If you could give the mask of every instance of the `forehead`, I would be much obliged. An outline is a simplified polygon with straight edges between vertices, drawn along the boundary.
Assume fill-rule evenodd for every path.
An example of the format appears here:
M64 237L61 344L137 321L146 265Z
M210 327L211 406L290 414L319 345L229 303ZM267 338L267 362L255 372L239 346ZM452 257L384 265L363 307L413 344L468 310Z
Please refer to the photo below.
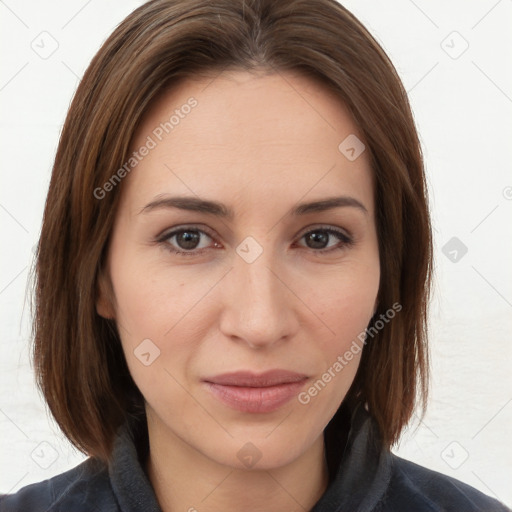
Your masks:
M338 96L321 83L296 73L257 74L243 71L230 71L218 75L184 80L160 95L145 115L131 145L134 152L145 145L153 146L129 175L127 195L147 198L162 193L180 192L208 197L228 191L237 194L250 189L256 199L258 193L289 192L294 202L309 191L324 195L335 187L351 194L366 196L372 193L372 175L366 151L352 162L338 147L348 137L363 138L348 109Z

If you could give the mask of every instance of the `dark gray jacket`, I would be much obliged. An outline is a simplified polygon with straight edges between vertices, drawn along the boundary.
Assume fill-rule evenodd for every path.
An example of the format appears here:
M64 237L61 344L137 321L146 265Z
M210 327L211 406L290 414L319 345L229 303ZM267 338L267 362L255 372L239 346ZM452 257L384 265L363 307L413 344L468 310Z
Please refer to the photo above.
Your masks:
M336 446L336 437L325 436L327 453L338 453L330 462L330 484L311 512L477 512L511 512L504 505L460 481L417 465L380 448L376 425L364 408L358 407L352 415L350 430L342 440L338 435L340 445ZM51 479L25 487L16 493L0 497L0 512L161 512L154 493L140 462L142 453L147 452L147 430L139 425L138 430L125 425L120 430L114 446L113 462L107 467L92 459L88 459L76 467ZM136 435L136 431L145 432L142 436Z

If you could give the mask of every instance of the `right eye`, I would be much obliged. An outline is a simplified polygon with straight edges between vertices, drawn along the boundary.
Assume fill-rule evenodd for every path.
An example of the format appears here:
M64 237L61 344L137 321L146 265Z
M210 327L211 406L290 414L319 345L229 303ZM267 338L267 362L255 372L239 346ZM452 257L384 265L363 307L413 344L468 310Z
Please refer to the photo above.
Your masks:
M163 236L159 238L158 242L164 245L164 247L172 253L187 256L198 255L208 248L208 240L213 240L211 236L203 230L190 227L180 227L164 234ZM218 243L214 242L214 247L219 247Z

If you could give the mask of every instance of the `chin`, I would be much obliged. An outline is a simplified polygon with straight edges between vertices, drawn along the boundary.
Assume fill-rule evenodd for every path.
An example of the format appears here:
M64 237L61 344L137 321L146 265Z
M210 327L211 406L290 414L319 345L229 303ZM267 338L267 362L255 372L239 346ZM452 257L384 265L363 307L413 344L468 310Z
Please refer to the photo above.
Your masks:
M314 433L310 432L290 432L283 429L278 434L277 429L269 435L267 428L265 434L254 432L252 436L246 429L245 434L216 443L213 439L204 448L203 454L216 462L236 469L252 471L263 470L272 470L284 467L292 463L306 453L321 435L323 443L323 432Z

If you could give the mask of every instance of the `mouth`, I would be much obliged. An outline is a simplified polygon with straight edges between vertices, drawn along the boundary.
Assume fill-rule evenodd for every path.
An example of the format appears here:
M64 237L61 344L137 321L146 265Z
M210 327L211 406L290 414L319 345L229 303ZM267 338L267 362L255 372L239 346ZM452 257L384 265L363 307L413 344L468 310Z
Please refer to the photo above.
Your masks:
M244 371L229 373L206 378L203 382L210 393L225 405L243 412L254 413L263 413L272 412L278 409L296 396L309 377L306 375L285 370L273 370L260 374Z

